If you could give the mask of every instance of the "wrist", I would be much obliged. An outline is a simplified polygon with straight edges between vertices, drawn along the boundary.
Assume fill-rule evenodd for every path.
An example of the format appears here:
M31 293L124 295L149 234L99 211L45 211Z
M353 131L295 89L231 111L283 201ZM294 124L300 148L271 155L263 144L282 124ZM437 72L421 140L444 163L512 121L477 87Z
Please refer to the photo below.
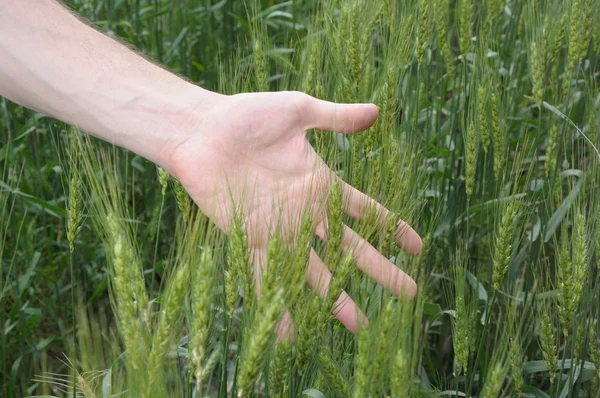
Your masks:
M175 176L175 165L173 165L173 153L182 145L189 140L199 138L203 131L202 127L212 108L227 96L206 90L193 84L187 83L185 88L178 88L167 94L164 100L159 102L159 108L155 114L155 126L151 134L160 138L156 141L158 145L155 150L156 155L148 158L154 162L164 168Z
M191 138L199 135L202 130L201 126L211 109L225 96L210 91L184 81L180 80L159 88L155 86L144 94L139 96L134 96L123 107L122 112L133 122L123 139L127 142L116 143L137 153L167 170L173 175L175 168L172 164L173 152L181 145Z

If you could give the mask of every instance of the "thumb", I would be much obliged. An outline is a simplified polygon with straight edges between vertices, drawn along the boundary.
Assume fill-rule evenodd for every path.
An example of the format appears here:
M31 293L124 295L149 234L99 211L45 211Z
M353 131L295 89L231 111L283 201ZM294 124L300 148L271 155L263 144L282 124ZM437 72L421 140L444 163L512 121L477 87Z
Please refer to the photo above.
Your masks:
M339 104L310 97L313 99L309 103L309 116L311 120L311 128L334 131L344 133L356 133L364 130L370 127L376 121L378 114L378 109L376 105L372 104Z

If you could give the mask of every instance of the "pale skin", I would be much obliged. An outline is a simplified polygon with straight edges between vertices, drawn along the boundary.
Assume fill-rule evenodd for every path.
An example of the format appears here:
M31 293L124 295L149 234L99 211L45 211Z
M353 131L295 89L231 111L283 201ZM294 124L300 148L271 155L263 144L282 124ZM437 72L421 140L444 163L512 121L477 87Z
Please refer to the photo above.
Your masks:
M374 104L337 104L320 100L299 92L250 93L227 96L205 90L157 66L130 49L86 25L55 0L0 0L0 96L73 125L96 137L128 149L163 167L181 182L197 205L223 232L228 233L234 204L242 209L249 238L249 246L257 269L265 264L268 236L280 225L284 225L284 234L293 236L296 230L291 221L300 219L305 208L311 212L316 235L326 241L327 224L324 212L314 203L324 203L335 175L312 148L306 137L306 131L315 128L350 134L361 132L371 126L377 118L378 110ZM350 228L343 226L344 250L352 250L358 267L397 296L413 297L417 288L415 282ZM342 183L344 212L356 219L363 218L369 205L376 205L382 223L389 213L384 207L349 185ZM321 297L325 297L331 274L315 251L311 249L305 282ZM334 314L350 331L357 332L363 323L364 315L344 291L337 301L340 305ZM423 246L418 234L403 221L398 225L397 244L408 254L417 255ZM257 280L257 295L261 285Z

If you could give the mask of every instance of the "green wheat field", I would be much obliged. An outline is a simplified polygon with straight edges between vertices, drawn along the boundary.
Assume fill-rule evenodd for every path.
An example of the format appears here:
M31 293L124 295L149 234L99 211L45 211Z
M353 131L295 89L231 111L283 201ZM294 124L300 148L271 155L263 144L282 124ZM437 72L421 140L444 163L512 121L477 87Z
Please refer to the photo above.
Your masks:
M122 40L159 64L205 88L224 93L295 90L335 102L372 102L379 106L379 119L367 132L351 135L310 130L306 138L338 176L392 210L391 221L406 220L423 237L424 250L411 258L394 245L394 223L381 223L373 209L365 209L364 221L353 221L342 212L340 187L335 184L325 204L330 225L327 244L312 235L306 218L292 243L277 235L270 237L260 299L255 294L243 214L235 213L230 234L224 234L199 212L179 182L143 158L89 137L70 126L0 98L0 397L82 397L600 397L600 274L600 3L596 0L353 0L301 1L255 0L67 0L66 5L112 37ZM349 225L418 283L417 296L397 298L356 268L353 253L342 250L341 225ZM311 244L334 275L324 301L304 285L304 273ZM334 318L337 298L344 289L370 321L355 335ZM275 329L286 307L295 326L291 337L278 337Z

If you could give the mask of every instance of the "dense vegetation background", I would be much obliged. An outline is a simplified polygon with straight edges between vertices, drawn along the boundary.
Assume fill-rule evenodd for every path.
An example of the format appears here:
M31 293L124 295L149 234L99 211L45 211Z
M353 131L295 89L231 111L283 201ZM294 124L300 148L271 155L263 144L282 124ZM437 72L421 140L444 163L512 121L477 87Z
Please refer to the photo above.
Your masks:
M598 268L600 250L599 115L600 6L596 0L503 1L440 0L285 2L126 0L66 1L67 5L109 35L120 38L159 63L206 88L226 93L274 90L299 90L337 102L374 102L380 106L380 120L366 133L351 137L310 131L308 137L319 153L342 178L383 203L426 238L422 255L411 259L389 244L390 231L370 215L364 224L340 217L413 277L421 288L412 301L397 300L362 274L346 267L348 262L330 246L314 241L339 282L371 319L370 329L354 336L328 315L332 302L316 300L307 289L290 296L264 295L289 303L298 331L296 343L280 342L268 332L259 343L251 338L278 316L268 302L245 294L244 275L231 276L244 246L243 232L232 240L211 229L210 222L195 213L181 187L142 158L73 133L70 127L0 98L0 396L67 395L75 383L80 396L241 396L466 396L599 397L600 366ZM132 268L139 266L140 274L131 276L150 303L147 335L139 337L140 351L134 351L118 298L119 247L128 247ZM284 250L273 244L271 254L279 283L289 282L281 267ZM183 283L186 276L179 269L210 283L203 291ZM189 356L192 344L200 344L201 358ZM74 240L68 221L83 225ZM336 214L336 192L331 193L330 214ZM196 253L199 246L212 248L210 257ZM73 321L76 325L77 354L73 349ZM207 331L203 344L197 342L198 330ZM295 250L291 258L302 259L302 250Z

